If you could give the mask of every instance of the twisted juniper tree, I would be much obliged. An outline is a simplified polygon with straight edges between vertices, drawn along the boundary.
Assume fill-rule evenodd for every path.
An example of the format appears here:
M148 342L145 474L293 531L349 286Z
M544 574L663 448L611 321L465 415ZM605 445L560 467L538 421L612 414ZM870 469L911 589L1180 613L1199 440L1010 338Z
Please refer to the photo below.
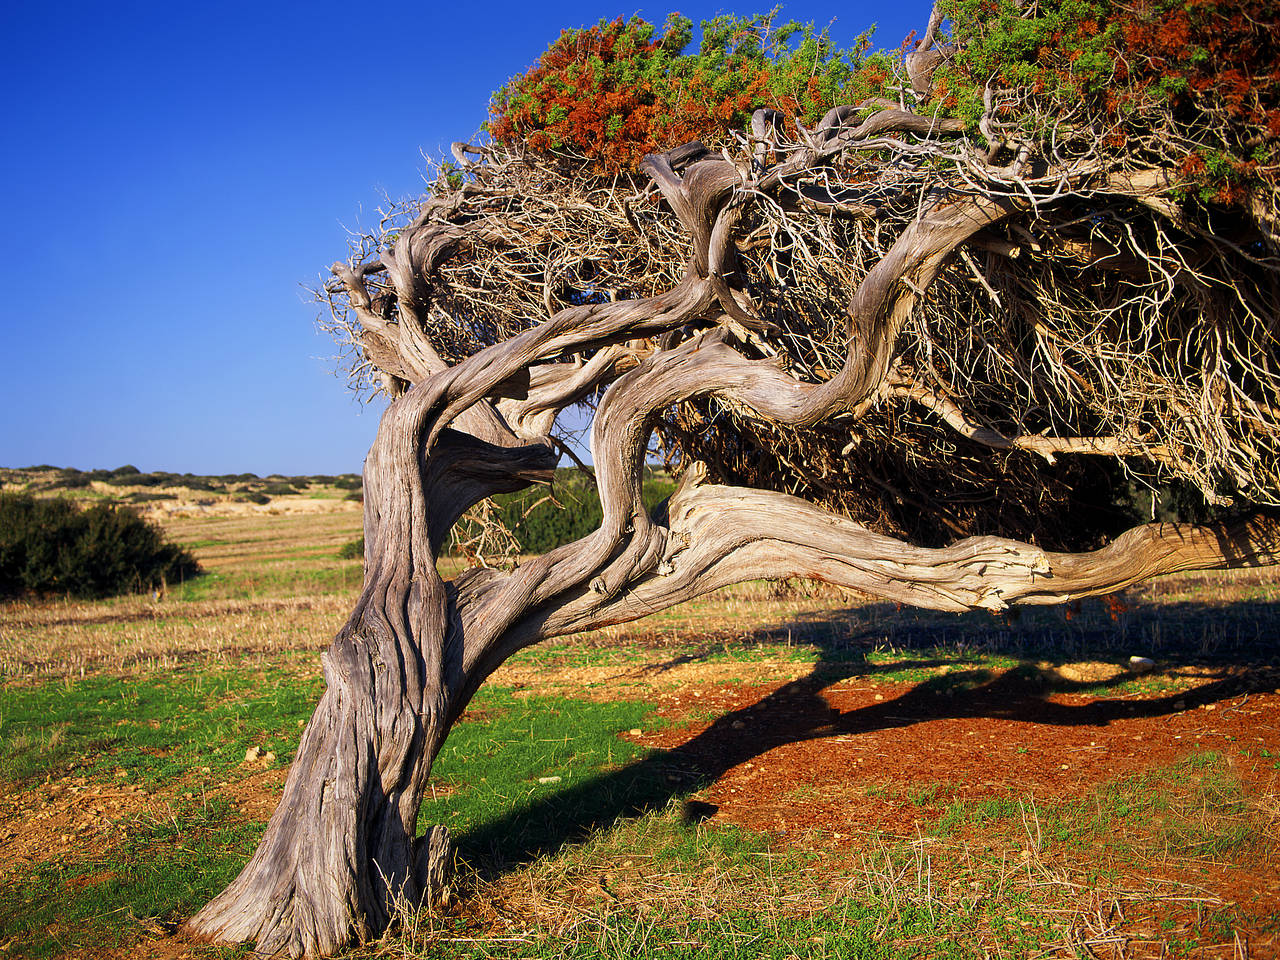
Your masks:
M480 683L516 651L542 640L632 620L739 580L803 576L942 611L1059 603L1176 570L1275 562L1278 527L1264 512L1280 496L1280 386L1275 337L1280 297L1278 36L1274 5L1248 0L1231 9L1179 2L1086 2L959 0L939 9L897 55L833 49L825 36L757 20L711 22L702 53L686 57L687 24L673 19L663 35L634 20L564 34L535 68L497 95L489 143L459 146L427 197L389 212L379 232L360 240L322 293L357 365L392 397L365 465L365 583L356 607L323 659L328 688L310 721L262 844L238 878L187 925L191 933L282 954L326 954L387 927L393 898L431 899L448 847L443 827L417 836L417 816L434 755ZM549 481L561 453L556 417L571 406L586 410L604 520L589 536L507 569L476 568L445 582L435 561L458 521L492 495ZM1199 523L1119 523L1122 492L1147 486L1195 495ZM641 503L642 466L655 448L682 477L676 493L651 513Z

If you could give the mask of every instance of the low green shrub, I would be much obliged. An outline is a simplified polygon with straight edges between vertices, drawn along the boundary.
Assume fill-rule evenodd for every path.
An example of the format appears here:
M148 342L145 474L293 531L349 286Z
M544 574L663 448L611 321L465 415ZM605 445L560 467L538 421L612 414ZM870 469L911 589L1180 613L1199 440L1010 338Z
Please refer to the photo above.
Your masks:
M262 487L262 493L272 496L282 496L295 494L299 492L296 488L289 483L285 482L271 482Z
M515 536L523 554L541 554L558 546L584 537L600 526L603 516L596 487L575 471L563 469L557 472L553 498L544 487L532 487L518 493L494 496L503 523ZM654 475L644 480L642 487L642 502L650 510L673 493L674 483L663 475Z
M57 594L94 598L148 589L167 581L177 581L195 576L201 570L193 557L177 546L164 541L161 531L129 509L102 503L81 511L68 500L37 498L27 494L0 494L0 595Z
M339 559L363 559L365 543L363 535L359 539L344 543L338 552Z
M176 499L176 494L165 492L157 492L137 491L129 494L128 498L129 502L136 503L152 502L156 501Z

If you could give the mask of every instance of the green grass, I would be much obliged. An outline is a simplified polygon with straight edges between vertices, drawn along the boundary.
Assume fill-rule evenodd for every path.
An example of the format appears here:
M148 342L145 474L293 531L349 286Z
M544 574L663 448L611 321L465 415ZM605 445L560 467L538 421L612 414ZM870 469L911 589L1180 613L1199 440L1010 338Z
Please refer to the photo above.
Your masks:
M68 856L21 873L0 888L0 944L10 940L10 956L54 956L80 944L115 945L136 937L138 921L153 918L166 922L186 916L225 885L249 856L265 824L243 821L228 801L209 789L215 779L243 776L244 751L250 744L273 750L286 764L322 687L318 679L275 670L192 671L169 679L125 680L107 678L0 688L0 778L27 785L69 774L101 782L116 782L119 771L167 805L167 814L131 827L125 840L96 857ZM423 804L422 821L450 825L465 856L489 870L557 848L640 806L663 802L670 794L661 760L617 735L637 725L652 726L646 703L600 703L551 697L518 698L508 689L486 688L478 695L468 718L456 726L442 751L432 778L445 795Z
M123 947L137 941L139 923L170 926L185 918L233 879L260 836L265 824L239 821L235 810L223 799L177 803L169 817L137 823L124 840L99 856L71 856L44 863L0 886L0 938L6 956L36 958L60 956L68 951ZM244 953L238 949L211 951L222 956Z
M275 752L282 764L291 759L300 731L298 721L308 718L323 687L319 677L301 678L278 669L251 671L229 669L182 672L170 676L141 679L90 677L75 681L0 688L0 778L26 784L72 768L90 777L109 778L123 771L131 781L160 785L178 780L193 769L227 770L243 760L246 748L254 744Z
M1058 802L1015 797L1004 797L979 801L954 800L947 804L933 834L952 837L977 828L1002 833L1033 845L1041 853L1103 849L1123 859L1149 855L1230 860L1246 852L1253 857L1275 848L1269 825L1253 809L1240 779L1222 755L1212 750L1193 753L1172 764L1103 785L1082 799Z
M570 840L580 839L602 824L664 800L670 795L663 757L618 736L635 727L653 729L649 704L627 701L598 702L551 697L516 697L511 689L482 688L462 722L450 734L433 767L433 783L446 795L427 798L420 815L420 828L439 822L448 826L464 856L486 870L522 861Z
M250 600L268 597L290 597L298 594L321 595L345 593L358 590L363 578L361 561L339 559L333 550L330 557L318 552L300 556L261 562L248 569L224 569L210 572L184 583L169 586L169 598L179 601L231 600Z

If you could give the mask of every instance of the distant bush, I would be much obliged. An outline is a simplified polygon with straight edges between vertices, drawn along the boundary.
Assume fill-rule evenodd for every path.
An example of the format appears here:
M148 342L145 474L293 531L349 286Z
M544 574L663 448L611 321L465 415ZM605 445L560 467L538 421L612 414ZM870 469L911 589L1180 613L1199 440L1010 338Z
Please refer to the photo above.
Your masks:
M140 469L131 464L127 464L110 471L112 476L117 476L136 475L141 473Z
M114 486L150 486L159 485L162 481L154 475L138 473L133 474L112 472L109 476L105 478L105 482Z
M333 485L339 489L354 490L362 488L362 481L361 477L354 475L344 475L334 480Z
M78 473L63 473L60 478L50 483L49 486L67 489L85 488L90 486L91 480L86 474Z
M237 495L234 499L238 502L249 502L259 504L265 504L269 503L271 498L264 493L256 492L248 492Z
M343 544L338 553L339 559L362 559L364 555L364 549L365 543L363 535L359 539Z
M363 503L364 498L362 490L351 490L344 498L344 500L360 502Z
M129 495L128 500L133 503L141 503L177 499L173 493L136 491Z
M26 494L0 494L0 595L65 593L78 597L100 597L147 589L166 581L177 581L200 573L196 559L178 546L165 542L161 531L129 509L101 503L82 511L63 499L39 499Z
M282 496L294 494L299 492L295 487L288 483L284 482L271 482L263 486L261 492L273 496Z
M596 488L584 478L570 471L560 471L551 497L545 487L534 487L515 494L500 495L494 498L502 522L514 534L522 553L539 554L587 535L598 527L602 520L602 509ZM674 483L662 477L651 477L642 483L642 501L650 510L674 491Z

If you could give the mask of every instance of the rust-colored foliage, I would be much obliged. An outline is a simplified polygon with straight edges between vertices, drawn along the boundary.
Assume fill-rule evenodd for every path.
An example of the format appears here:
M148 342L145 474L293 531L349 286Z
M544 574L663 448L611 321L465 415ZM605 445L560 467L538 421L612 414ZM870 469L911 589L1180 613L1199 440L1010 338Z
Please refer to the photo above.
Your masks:
M982 92L988 84L1030 93L1039 101L1023 111L1022 122L1033 125L1059 123L1067 112L1076 127L1083 117L1109 151L1133 153L1175 168L1196 185L1202 199L1223 203L1241 203L1254 181L1274 177L1276 145L1280 137L1280 8L1271 0L1139 0L1123 6L1110 0L1058 0L1040 6L1034 18L1008 0L954 0L948 7L959 48L953 65L938 75L935 91L944 107L976 123L983 110Z
M1136 79L1144 88L1157 85L1170 92L1181 111L1207 113L1220 125L1216 133L1223 137L1229 129L1237 132L1236 137L1223 143L1223 150L1203 149L1190 152L1183 162L1184 172L1213 182L1215 200L1238 203L1260 163L1274 164L1276 143L1280 140L1280 9L1270 0L1238 0L1229 4L1205 0L1183 0L1179 3L1139 0L1124 23L1124 77Z
M787 122L816 120L834 103L880 93L889 76L888 62L880 55L866 56L870 38L865 34L850 51L837 51L825 35L793 23L774 26L771 15L747 18L722 17L704 23L701 50L696 54L683 53L691 40L690 21L673 15L660 36L643 19L616 20L562 33L534 66L495 94L488 129L494 140L540 153L585 158L596 172L609 173L632 169L645 154L694 139L716 142L745 127L753 111L764 106L780 111Z

